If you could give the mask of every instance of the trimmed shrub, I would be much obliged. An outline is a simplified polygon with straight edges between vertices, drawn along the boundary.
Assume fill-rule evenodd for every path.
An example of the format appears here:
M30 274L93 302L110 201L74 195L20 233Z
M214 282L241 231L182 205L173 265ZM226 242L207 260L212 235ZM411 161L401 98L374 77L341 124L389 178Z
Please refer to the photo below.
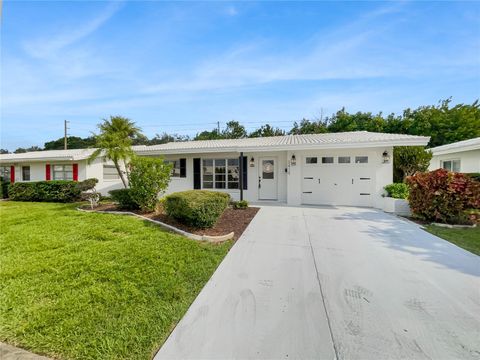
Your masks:
M239 200L241 201L233 201L232 203L232 207L235 209L244 209L248 208L248 201L244 200Z
M388 197L391 197L397 199L407 199L409 195L409 189L407 184L403 183L394 183L388 185L384 187L388 195Z
M53 202L72 202L80 200L81 190L76 181L40 181L38 182L19 182L10 184L9 191L9 196L11 200L18 201Z
M170 181L172 165L165 163L162 158L142 157L134 157L129 164L130 170L128 175L130 191L130 195L133 201L144 211L154 211L159 197L167 188Z
M6 181L2 178L0 178L0 184L1 198L5 199L8 198L8 191L10 184L10 182Z
M409 202L412 212L418 217L430 221L449 223L453 224L470 222L464 210L480 208L480 182L473 180L465 174L449 172L443 169L439 169L428 173L419 173L407 178L407 183L410 188Z
M191 190L171 194L165 197L163 203L166 214L185 224L200 228L207 228L213 226L229 204L230 198L228 194L220 192L201 190Z
M139 207L137 203L132 199L131 193L131 189L126 188L128 189L120 189L108 191L112 200L118 204L118 208L128 210L135 210L139 209Z
M88 191L94 189L97 183L98 183L98 179L94 178L90 178L83 181L77 183L78 188L83 192L84 191Z

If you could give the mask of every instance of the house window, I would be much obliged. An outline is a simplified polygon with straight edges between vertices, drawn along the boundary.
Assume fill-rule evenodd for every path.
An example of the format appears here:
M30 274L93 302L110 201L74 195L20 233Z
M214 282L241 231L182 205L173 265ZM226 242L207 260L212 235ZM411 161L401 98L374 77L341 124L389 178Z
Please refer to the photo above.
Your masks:
M120 177L116 168L114 165L108 165L104 164L103 167L103 179L106 180L116 180L120 179Z
M53 175L53 180L73 180L73 166L71 165L53 165L53 171L52 169Z
M442 168L453 172L460 172L460 168L461 162L460 160L445 160L447 161L442 161Z
M332 157L322 157L322 164L333 164L334 162L334 158Z
M22 166L22 181L30 181L30 166Z
M316 158L318 157L306 157L306 164L317 164L318 159Z
M202 187L205 189L239 189L239 159L235 158L230 159L203 159L202 164L203 175L202 176Z
M12 181L11 180L10 175L10 166L1 166L0 169L0 177L1 177L3 181L8 182Z
M180 161L178 160L165 160L165 163L170 164L172 164L172 168L171 177L180 177Z
M356 156L355 159L355 163L359 164L368 163L368 156Z
M350 156L339 156L338 159L338 163L341 164L348 164L352 161L351 160Z

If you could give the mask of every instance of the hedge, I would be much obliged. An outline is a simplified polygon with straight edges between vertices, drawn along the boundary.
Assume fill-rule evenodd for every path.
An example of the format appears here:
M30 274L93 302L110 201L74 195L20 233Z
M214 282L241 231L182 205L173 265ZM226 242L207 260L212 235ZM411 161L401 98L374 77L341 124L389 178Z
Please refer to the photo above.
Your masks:
M391 197L397 199L407 199L409 195L409 189L407 184L403 183L394 183L388 185L384 187L389 197Z
M469 209L480 209L480 182L474 180L466 174L449 172L443 169L439 169L428 173L419 173L406 179L410 189L409 202L412 212L418 217L430 221L458 224L469 223L468 214Z
M226 193L202 190L191 190L170 194L163 199L163 204L166 214L176 219L181 222L194 227L203 228L212 227L227 207L231 197Z
M10 182L6 181L2 178L0 178L0 186L1 198L5 199L8 198L8 191L10 184Z
M74 202L81 199L81 193L94 187L97 182L90 179L88 179L82 182L70 181L62 181L58 180L54 181L24 182L19 182L10 184L8 192L10 199L16 201L47 202Z
M108 191L112 200L118 204L118 208L126 210L135 210L139 209L139 207L137 203L133 200L132 196L131 189L127 188L123 189L120 189Z

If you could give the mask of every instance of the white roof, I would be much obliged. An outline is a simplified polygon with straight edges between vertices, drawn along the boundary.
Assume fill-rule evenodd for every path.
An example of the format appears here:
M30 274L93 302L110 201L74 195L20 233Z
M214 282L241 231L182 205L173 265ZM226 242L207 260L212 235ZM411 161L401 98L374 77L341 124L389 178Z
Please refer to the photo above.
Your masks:
M318 149L366 147L395 146L424 146L429 142L429 137L398 134L377 133L362 131L355 132L330 133L318 134L292 135L269 137L198 141L176 142L172 142L165 144L148 146L136 152L140 154L165 154L207 152L224 152L290 150L299 150Z
M457 142L449 144L436 147L430 149L433 155L440 155L453 153L467 151L476 150L480 149L480 137L471 139Z
M158 145L148 146L134 146L133 150L138 154L143 155L211 152L271 151L345 148L361 148L391 146L424 146L429 142L429 137L398 134L377 133L362 131L355 132L330 133L320 134L295 135L255 138L175 142ZM43 161L74 161L87 159L96 149L55 150L30 152L17 154L0 154L0 163Z
M14 154L0 154L0 163L24 162L47 161L75 161L88 159L88 157L97 149L91 148L86 149L78 149L60 150L56 150L38 151ZM140 149L146 146L133 146L134 150Z

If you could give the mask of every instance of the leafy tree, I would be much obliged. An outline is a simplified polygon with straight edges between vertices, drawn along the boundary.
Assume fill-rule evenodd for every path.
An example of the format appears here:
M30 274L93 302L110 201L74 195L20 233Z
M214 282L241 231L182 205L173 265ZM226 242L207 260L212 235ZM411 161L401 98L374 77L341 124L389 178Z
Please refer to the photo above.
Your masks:
M6 149L0 149L0 154L9 154L9 151Z
M189 136L187 135L172 134L168 134L165 132L161 133L163 134L157 134L151 139L149 141L148 145L153 145L164 144L170 142L186 141L190 140Z
M154 211L158 201L158 197L166 190L170 181L172 165L164 162L162 158L142 157L133 157L130 163L130 171L129 175L130 195L132 200L139 205L140 209L144 211Z
M135 134L132 138L132 145L148 145L149 143L149 141L148 137L143 134L139 133L140 134Z
M343 108L339 111L328 120L328 131L331 132L360 131L383 132L385 127L385 120L381 113L374 115L369 112L364 113L362 112L358 112L354 114L350 114Z
M95 145L95 140L94 136L83 138L75 136L68 136L67 139L67 143L68 149L82 149L91 147ZM64 139L63 137L56 140L45 142L44 147L45 150L64 150Z
M236 139L248 137L247 136L246 128L237 121L232 120L232 121L227 122L225 130L222 131L222 137L226 139Z
M288 134L294 135L305 134L313 134L324 133L328 132L327 125L326 121L317 120L317 121L313 120L309 120L304 118L298 123L295 121L292 128Z
M277 136L281 136L285 135L285 131L279 128L275 127L275 128L268 124L264 124L266 125L263 125L259 128L249 134L249 137L253 138L260 137Z
M124 162L123 163L127 172L127 161L134 156L132 148L133 140L141 134L140 129L130 119L120 116L110 116L110 119L104 119L102 123L98 125L100 131L99 135L95 135L95 145L97 148L89 158L89 162L90 162L101 156L105 160L112 160L125 188L127 188L127 181L120 167L120 162Z
M393 162L394 170L394 182L403 182L407 176L411 176L418 172L423 172L427 171L432 155L431 151L426 150L421 146L402 146L394 148Z
M194 140L216 140L221 139L223 138L221 133L217 130L219 129L214 129L210 131L206 130L201 132L202 133L197 133L197 134L194 138Z
M44 150L37 146L32 146L28 148L17 148L14 152L15 154L22 153L38 151L40 151Z

